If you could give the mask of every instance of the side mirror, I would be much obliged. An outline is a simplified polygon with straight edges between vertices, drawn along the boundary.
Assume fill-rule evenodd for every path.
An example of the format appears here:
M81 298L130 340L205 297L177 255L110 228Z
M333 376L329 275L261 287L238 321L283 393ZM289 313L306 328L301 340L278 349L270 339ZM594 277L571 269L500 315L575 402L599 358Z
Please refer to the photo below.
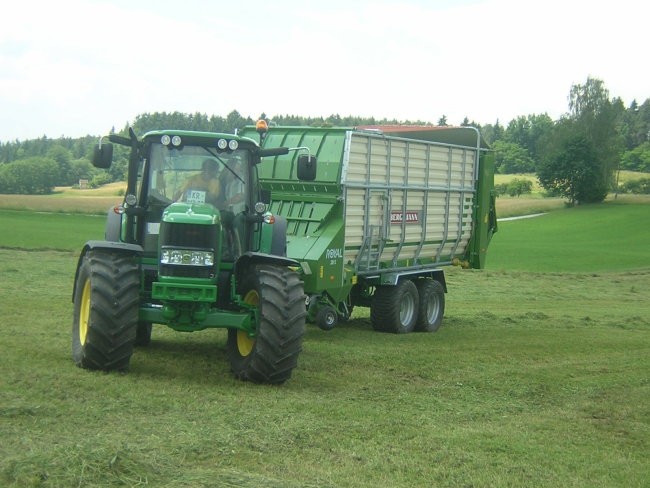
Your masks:
M303 154L298 157L297 168L297 176L299 180L306 181L312 181L316 179L316 167L317 159L315 156L307 155Z
M111 166L113 154L113 145L110 143L105 143L100 145L99 144L94 147L92 162L93 166L103 169L107 169Z

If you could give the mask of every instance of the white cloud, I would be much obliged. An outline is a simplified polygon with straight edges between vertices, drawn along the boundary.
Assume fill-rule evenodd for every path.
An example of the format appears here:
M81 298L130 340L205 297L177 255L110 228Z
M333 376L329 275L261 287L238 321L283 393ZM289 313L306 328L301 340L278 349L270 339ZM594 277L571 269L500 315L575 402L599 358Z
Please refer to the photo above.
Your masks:
M460 2L404 1L317 2L290 0L252 1L245 8L229 3L152 1L130 2L126 0L38 2L29 0L4 7L0 43L0 141L41 136L100 134L114 126L120 127L142 112L177 111L225 115L235 109L246 115L273 114L328 115L333 113L433 121L445 114L451 123L460 123L465 116L480 123L506 122L519 115L548 112L554 118L566 111L570 86L592 76L602 79L612 96L621 96L626 103L648 99L649 74L646 62L647 41L642 23L650 11L643 2L620 0L616 3L548 0L541 2L494 0Z

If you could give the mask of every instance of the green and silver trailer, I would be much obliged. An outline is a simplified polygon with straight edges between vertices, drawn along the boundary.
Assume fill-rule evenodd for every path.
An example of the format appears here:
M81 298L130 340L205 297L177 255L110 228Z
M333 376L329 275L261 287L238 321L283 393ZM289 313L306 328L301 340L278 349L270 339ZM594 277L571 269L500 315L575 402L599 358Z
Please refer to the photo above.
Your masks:
M493 184L494 167L492 157L478 130L469 127L393 126L367 126L354 128L328 127L270 127L267 132L260 131L261 148L294 147L309 152L299 163L296 152L264 158L258 167L260 186L271 194L270 212L286 219L287 257L298 262L306 296L308 319L327 331L349 317L354 307L370 307L371 324L375 330L402 333L414 330L435 331L441 325L447 288L443 268L449 265L484 268L487 248L493 234L497 230ZM245 128L240 135L256 139L256 127Z

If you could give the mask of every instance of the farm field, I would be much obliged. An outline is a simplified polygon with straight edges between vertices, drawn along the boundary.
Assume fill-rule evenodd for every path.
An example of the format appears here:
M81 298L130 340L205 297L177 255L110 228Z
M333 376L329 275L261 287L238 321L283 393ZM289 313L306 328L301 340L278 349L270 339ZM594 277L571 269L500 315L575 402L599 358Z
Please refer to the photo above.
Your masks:
M10 195L0 194L0 209L26 210L59 213L77 213L105 215L108 209L122 202L125 183L117 182L95 189L81 190L68 187L58 187L52 195Z
M498 197L496 203L498 218L506 218L516 216L548 212L564 208L566 200L559 198L555 198L545 197L543 188L539 184L537 177L533 174L494 174L495 184L506 184L515 179L522 179L531 181L533 185L531 193L517 197L510 197L506 195L502 195ZM607 198L608 202L616 201L642 203L650 203L650 195L610 194ZM650 174L622 170L618 176L618 180L621 185L628 181L641 179L650 177Z
M650 205L626 200L556 211L542 217L500 223L488 255L487 270L446 270L449 289L444 325L436 334L383 335L372 331L366 309L357 309L351 321L328 333L309 325L298 367L287 384L276 388L235 381L228 370L223 330L183 334L161 327L154 328L152 345L135 351L129 374L94 373L76 368L70 359L71 293L79 247L86 239L102 239L104 217L0 210L0 221L13 231L0 233L0 298L3 304L0 374L0 486L138 486L401 487L424 486L647 487L647 461L650 451L650 270L649 233Z

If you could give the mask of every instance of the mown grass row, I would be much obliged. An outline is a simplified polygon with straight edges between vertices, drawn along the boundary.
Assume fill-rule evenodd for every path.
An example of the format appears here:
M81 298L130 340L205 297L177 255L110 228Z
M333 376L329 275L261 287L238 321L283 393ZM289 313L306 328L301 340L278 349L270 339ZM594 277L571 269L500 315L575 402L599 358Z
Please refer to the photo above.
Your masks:
M357 310L352 321L328 333L309 325L298 367L289 383L278 388L235 381L227 368L224 331L183 334L155 327L152 346L135 351L129 374L94 373L76 368L70 358L71 291L76 252L0 250L0 295L3 303L0 419L0 486L340 486L345 487L410 486L644 486L650 444L650 411L648 407L650 356L650 269L602 273L551 273L449 270L446 321L439 333L398 336L372 332L364 309Z

